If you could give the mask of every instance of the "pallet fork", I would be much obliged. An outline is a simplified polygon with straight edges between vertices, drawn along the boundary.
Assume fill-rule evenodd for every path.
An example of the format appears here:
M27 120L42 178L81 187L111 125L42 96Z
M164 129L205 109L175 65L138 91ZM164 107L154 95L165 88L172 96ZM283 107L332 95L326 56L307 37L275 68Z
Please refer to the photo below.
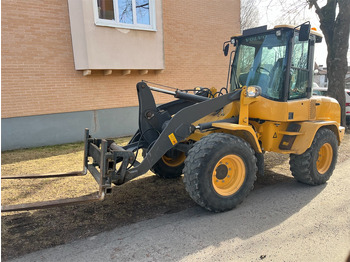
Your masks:
M45 174L39 174L19 176L15 176L1 177L1 179L32 179L55 178L73 177L86 175L88 170L92 174L99 186L99 190L92 194L74 198L61 199L57 200L11 205L6 205L1 207L1 212L5 212L29 210L40 209L52 207L69 205L73 204L91 202L100 201L104 200L105 196L112 193L111 178L111 172L115 171L115 160L121 160L125 162L124 167L129 163L134 161L134 156L132 152L126 151L115 144L113 140L98 139L94 139L89 136L89 130L85 128L85 136L83 170L65 173ZM89 163L89 156L93 159L92 163Z

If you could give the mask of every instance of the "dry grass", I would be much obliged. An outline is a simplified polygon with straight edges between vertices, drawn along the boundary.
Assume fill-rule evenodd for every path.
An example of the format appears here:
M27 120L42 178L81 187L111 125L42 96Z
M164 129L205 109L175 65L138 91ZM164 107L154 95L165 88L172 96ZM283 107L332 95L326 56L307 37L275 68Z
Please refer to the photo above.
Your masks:
M9 151L2 153L2 164L1 169L2 177L12 175L65 172L76 171L81 171L83 168L83 143L69 144L28 149ZM28 179L14 180L2 180L2 191L10 189L12 193L6 193L2 195L2 203L13 204L43 200L51 200L61 198L69 198L91 193L99 190L91 174L83 177L67 178L56 178L37 180ZM125 144L129 141L129 137L116 139L119 144Z
M129 183L113 188L113 195L107 197L105 201L65 207L60 207L43 210L6 213L2 214L2 259L6 260L15 257L44 248L66 243L134 222L155 217L167 213L177 212L194 205L186 193L181 179L169 180L160 179L149 172L148 173ZM83 149L83 143L72 144L3 152L1 170L2 176L24 174L78 171L82 169ZM2 203L6 205L64 198L76 197L97 191L97 185L92 176L88 175L83 177L67 178L55 178L36 180L21 179L17 180L2 180L1 188L2 192ZM130 137L115 140L120 145L126 144Z
M105 201L72 206L25 212L2 213L2 259L7 260L27 253L84 238L117 227L169 213L177 212L195 205L185 191L182 179L168 180L160 179L150 172L138 179L113 188L113 195L107 197ZM31 149L2 152L2 164L1 168L2 176L17 174L63 172L82 169L83 143ZM2 204L15 204L21 202L28 202L78 196L91 193L97 190L97 185L91 175L78 178L45 179L40 181L30 180L2 180L1 188L2 192ZM259 177L255 185L255 190L277 183L284 183L292 179L289 169L289 156L271 153L266 153L266 169L264 177ZM340 148L338 163L350 158L350 135L347 134ZM125 144L130 138L117 139L117 144Z

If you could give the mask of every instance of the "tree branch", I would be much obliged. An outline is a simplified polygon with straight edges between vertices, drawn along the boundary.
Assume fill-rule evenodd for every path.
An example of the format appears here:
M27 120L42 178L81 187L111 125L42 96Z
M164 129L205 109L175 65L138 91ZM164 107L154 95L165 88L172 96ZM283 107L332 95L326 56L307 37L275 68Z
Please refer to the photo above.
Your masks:
M145 3L147 4L144 4L136 6L136 8L143 8L148 9L150 8L145 6L149 6L149 3Z
M320 12L321 10L321 9L318 4L317 1L318 0L309 0L307 1L309 4L309 8L313 8L311 7L315 6L316 12Z

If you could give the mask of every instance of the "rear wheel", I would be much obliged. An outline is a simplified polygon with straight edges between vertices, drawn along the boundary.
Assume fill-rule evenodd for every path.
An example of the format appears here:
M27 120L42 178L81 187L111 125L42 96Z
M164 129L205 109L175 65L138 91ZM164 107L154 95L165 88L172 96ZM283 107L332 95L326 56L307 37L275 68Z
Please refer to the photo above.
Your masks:
M290 169L294 177L300 182L311 185L318 185L323 184L328 181L333 172L337 160L338 146L338 142L336 137L334 133L330 130L325 128L321 128L316 134L312 144L310 148L304 153L300 155L290 154Z
M184 164L186 157L185 153L180 151L176 151L171 154L166 155L168 154L163 155L161 159L151 168L151 171L161 178L176 178L181 176L183 172Z
M184 180L187 192L196 203L205 208L211 211L220 212L232 209L242 202L252 189L256 176L257 167L256 164L256 158L253 150L249 144L240 138L227 134L219 133L215 133L207 136L196 142L193 148L189 151L188 156L185 161L184 176Z

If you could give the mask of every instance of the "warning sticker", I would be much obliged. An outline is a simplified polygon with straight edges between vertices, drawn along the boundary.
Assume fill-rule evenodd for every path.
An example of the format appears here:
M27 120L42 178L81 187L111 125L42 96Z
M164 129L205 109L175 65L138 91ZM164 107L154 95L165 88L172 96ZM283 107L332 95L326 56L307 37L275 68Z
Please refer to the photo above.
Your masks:
M273 138L277 138L277 133L275 132L273 136Z
M174 134L175 133L172 133L168 136L173 146L174 145L178 143L178 142Z

